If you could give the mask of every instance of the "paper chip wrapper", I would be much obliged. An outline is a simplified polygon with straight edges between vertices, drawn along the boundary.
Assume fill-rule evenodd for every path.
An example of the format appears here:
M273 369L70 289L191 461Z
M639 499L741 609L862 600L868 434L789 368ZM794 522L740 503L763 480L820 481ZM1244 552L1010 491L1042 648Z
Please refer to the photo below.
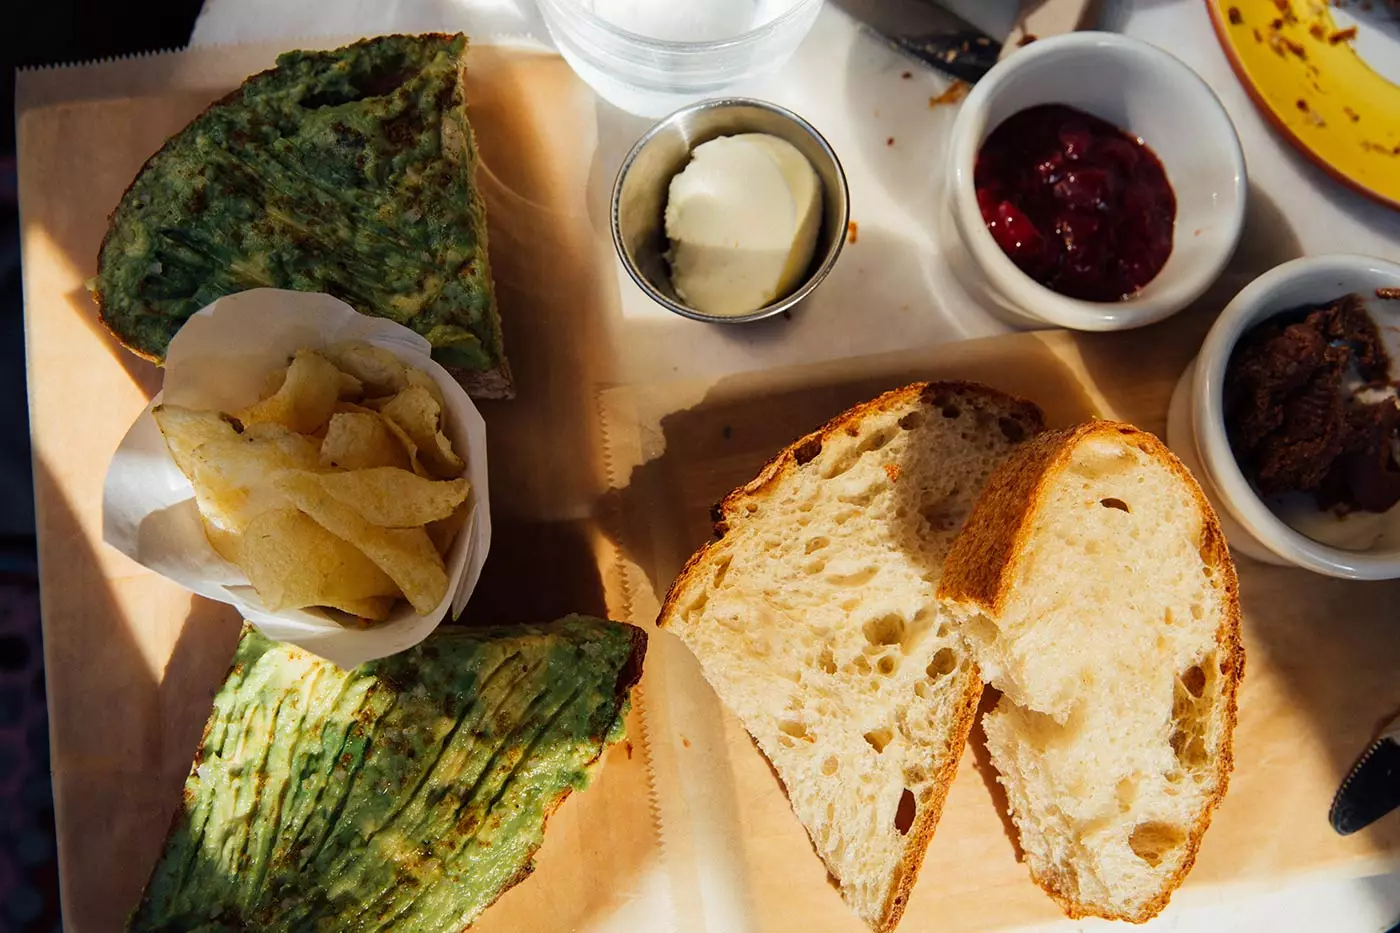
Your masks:
M268 637L297 645L346 668L405 650L426 638L452 609L454 617L462 611L478 579L489 548L491 532L484 420L459 383L430 358L430 345L423 337L392 321L366 316L330 295L270 289L256 289L221 298L191 317L168 346L163 389L129 429L106 472L103 508L104 540L142 565L200 595L233 605ZM256 402L268 374L285 365L298 349L316 349L342 341L359 341L384 348L434 377L445 397L444 432L467 464L470 516L445 559L449 580L447 595L430 614L419 617L405 600L388 620L366 629L349 629L314 610L266 611L240 569L217 554L206 538L191 483L175 464L150 409L160 403L233 412Z

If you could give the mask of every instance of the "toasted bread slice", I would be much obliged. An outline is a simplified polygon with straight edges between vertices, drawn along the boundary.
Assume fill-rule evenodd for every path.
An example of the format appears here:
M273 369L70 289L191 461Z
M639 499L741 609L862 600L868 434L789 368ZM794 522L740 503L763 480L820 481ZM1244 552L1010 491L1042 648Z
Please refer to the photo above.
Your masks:
M718 509L717 539L694 555L667 595L658 623L677 634L697 656L707 679L756 740L786 788L791 803L850 907L877 932L892 929L899 920L938 818L982 693L982 680L934 596L947 550L991 471L1018 443L1044 428L1038 408L985 387L959 383L914 384L860 405L782 451L753 481L728 496Z
M991 758L1001 778L1032 876L1072 917L1093 916L1142 922L1159 913L1189 871L1215 806L1225 793L1232 762L1231 740L1243 662L1236 576L1218 520L1191 475L1156 437L1128 425L1095 421L1070 430L1041 435L1018 450L995 473L950 552L939 591L988 682L1004 693L984 722Z

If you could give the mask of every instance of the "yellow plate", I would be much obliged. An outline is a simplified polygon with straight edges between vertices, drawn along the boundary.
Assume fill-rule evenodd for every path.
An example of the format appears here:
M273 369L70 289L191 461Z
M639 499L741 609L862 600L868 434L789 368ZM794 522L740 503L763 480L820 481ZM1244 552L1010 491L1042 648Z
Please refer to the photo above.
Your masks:
M1325 0L1206 0L1217 35L1231 64L1258 107L1284 135L1328 173L1350 187L1400 209L1400 87L1372 68L1362 54L1374 61L1400 62L1400 41L1394 27L1400 16L1400 3L1387 10L1387 0L1353 0L1334 9Z

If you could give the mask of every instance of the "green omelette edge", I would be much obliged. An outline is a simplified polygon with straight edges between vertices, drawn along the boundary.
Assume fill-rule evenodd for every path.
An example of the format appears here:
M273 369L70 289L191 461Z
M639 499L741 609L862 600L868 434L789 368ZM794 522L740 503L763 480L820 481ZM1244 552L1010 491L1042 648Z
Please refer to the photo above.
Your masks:
M572 790L584 788L603 750L622 737L630 687L639 678L646 634L631 625L574 615L544 626L440 629L416 648L348 671L246 628L214 705L162 855L128 924L128 931L403 931L407 933L458 933L506 890L529 875L549 815Z
M240 88L208 108L149 159L115 209L100 253L94 286L102 320L125 346L151 360L162 362L171 339L191 314L221 296L259 286L332 293L362 312L392 319L427 337L441 363L461 372L507 371L488 258L485 204L474 181L478 155L466 114L461 78L466 36L429 34L372 38L334 51L295 51L280 55L275 68L249 78Z

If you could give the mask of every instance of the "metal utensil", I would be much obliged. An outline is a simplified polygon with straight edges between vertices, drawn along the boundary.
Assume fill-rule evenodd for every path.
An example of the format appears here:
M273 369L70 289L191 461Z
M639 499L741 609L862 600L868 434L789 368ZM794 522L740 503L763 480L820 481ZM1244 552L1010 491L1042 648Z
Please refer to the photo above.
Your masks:
M718 98L688 106L659 121L634 145L619 170L612 196L611 224L615 247L630 277L649 297L672 312L695 320L728 324L743 323L769 317L790 309L814 290L831 270L847 238L848 192L844 171L833 149L812 125L791 111L767 102L745 98ZM790 142L811 164L822 184L822 223L811 264L802 283L794 291L747 315L725 316L707 314L685 305L673 289L665 255L668 245L664 227L664 211L671 179L686 166L693 148L713 138L745 133L767 133Z
M1005 41L997 40L935 0L831 0L834 4L860 22L868 32L905 54L946 74L969 83L975 83L1000 60L1022 46L1038 39L1070 32L1083 28L1097 18L1098 0L1022 0L1020 11Z
M929 0L832 0L833 4L858 21L868 32L897 50L954 78L973 84L996 64L1002 51L1002 44L956 14Z
M1400 806L1400 716L1387 726L1380 737L1367 748L1342 783L1332 803L1329 818L1335 831L1343 835L1351 834L1369 825Z

